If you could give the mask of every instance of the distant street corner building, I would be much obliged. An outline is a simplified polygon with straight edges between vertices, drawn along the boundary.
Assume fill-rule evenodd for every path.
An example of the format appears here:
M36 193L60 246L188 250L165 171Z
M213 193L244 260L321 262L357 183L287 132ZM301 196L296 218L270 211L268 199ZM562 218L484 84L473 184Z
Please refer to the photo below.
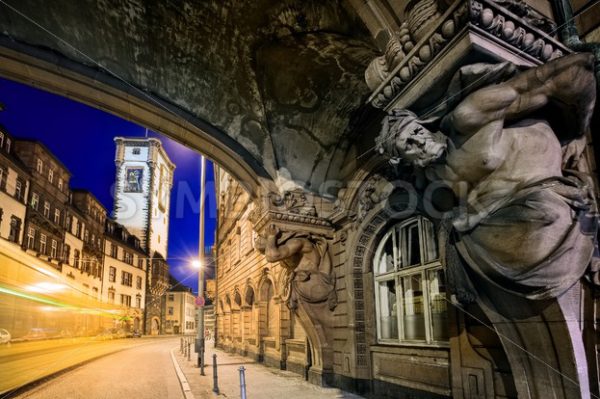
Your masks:
M167 260L170 206L170 197L175 166L162 146L160 140L153 138L133 138L115 137L116 153L115 159L116 167L114 214L115 221L122 225L131 233L140 238L144 249L150 255L147 281L148 287L146 298L146 316L145 325L146 333L153 334L164 333L164 294L169 286L169 273Z

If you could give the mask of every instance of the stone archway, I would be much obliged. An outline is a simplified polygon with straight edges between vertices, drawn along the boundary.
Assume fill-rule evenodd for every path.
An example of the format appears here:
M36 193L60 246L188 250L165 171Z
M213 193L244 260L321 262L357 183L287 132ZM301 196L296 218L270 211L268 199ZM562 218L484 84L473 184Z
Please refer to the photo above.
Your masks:
M199 150L224 167L255 197L257 188L278 177L293 181L310 190L315 190L330 179L340 179L347 146L351 143L347 127L364 105L369 89L364 79L364 71L377 53L374 37L389 26L371 26L378 11L350 2L289 1L267 0L258 5L227 1L194 2L185 1L180 5L190 12L181 13L177 6L162 2L116 3L109 7L105 2L68 0L60 6L49 3L40 8L36 1L24 0L18 6L3 4L0 16L0 75L69 97L141 124ZM86 8L86 17L82 17L81 6Z
M151 323L151 329L150 334L153 335L159 335L161 326L160 325L160 321L157 317L153 317Z
M258 352L258 345L259 341L258 336L258 327L257 323L258 317L256 312L257 308L255 305L256 299L254 288L249 283L245 290L242 308L242 328L244 355L252 354L254 358Z
M252 197L258 197L262 186L269 187L272 180L270 176L243 147L227 138L226 134L218 128L192 116L152 95L133 89L117 79L95 79L90 77L91 70L82 69L84 73L76 73L64 68L58 68L50 62L32 57L32 56L0 46L0 76L42 89L83 103L149 128L192 148L201 149L203 154L228 171L244 188Z

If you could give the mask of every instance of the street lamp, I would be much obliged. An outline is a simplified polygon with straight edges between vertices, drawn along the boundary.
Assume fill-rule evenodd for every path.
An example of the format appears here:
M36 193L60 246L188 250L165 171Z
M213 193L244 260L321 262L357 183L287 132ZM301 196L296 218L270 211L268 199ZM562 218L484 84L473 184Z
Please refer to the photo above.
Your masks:
M204 349L205 347L204 336L204 275L205 269L202 264L202 262L198 260L194 260L191 265L198 270L198 295L196 299L197 313L198 324L197 325L196 352L198 355L198 366L201 371L201 375L204 375Z
M199 231L199 241L198 246L199 260L193 263L197 266L199 271L198 280L198 296L197 311L198 323L197 328L196 351L198 355L198 366L201 372L200 374L204 376L204 350L205 348L204 335L204 269L204 230L205 196L205 171L206 167L205 158L202 154L201 159L200 206Z

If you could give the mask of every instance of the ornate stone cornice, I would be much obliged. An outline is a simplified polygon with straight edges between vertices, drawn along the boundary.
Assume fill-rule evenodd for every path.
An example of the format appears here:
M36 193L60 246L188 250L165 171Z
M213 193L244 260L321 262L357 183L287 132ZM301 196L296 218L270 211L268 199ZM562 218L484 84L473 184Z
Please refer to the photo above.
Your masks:
M481 34L498 45L517 55L539 64L561 56L571 51L539 28L550 29L553 25L523 3L516 0L459 0L454 3L440 16L438 14L431 17L434 21L426 21L428 32L420 32L420 39L415 42L414 32L404 32L400 38L391 38L397 44L388 46L386 54L373 61L366 72L367 82L374 91L368 101L376 108L385 108L430 65L434 62L437 56L450 46L454 39L466 31Z
M475 25L511 46L515 47L526 54L544 62L563 56L565 52L568 52L564 46L537 27L530 25L531 21L526 20L517 16L504 7L499 6L496 2L488 0L470 0L469 15L469 20L471 24Z
M329 236L333 235L333 226L329 220L318 216L315 208L309 200L304 192L298 191L286 192L282 195L271 193L267 196L267 200L256 206L249 216L249 220L253 223L255 231L260 232L269 224L273 223L280 226L285 226L285 230L302 230Z

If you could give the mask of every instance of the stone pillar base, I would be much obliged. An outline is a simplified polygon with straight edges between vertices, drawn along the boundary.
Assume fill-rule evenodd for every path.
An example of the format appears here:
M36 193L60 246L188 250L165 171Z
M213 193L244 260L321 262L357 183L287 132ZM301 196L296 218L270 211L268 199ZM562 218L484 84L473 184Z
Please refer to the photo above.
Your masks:
M332 386L333 380L333 372L329 370L321 370L313 368L308 369L308 382L321 387Z

